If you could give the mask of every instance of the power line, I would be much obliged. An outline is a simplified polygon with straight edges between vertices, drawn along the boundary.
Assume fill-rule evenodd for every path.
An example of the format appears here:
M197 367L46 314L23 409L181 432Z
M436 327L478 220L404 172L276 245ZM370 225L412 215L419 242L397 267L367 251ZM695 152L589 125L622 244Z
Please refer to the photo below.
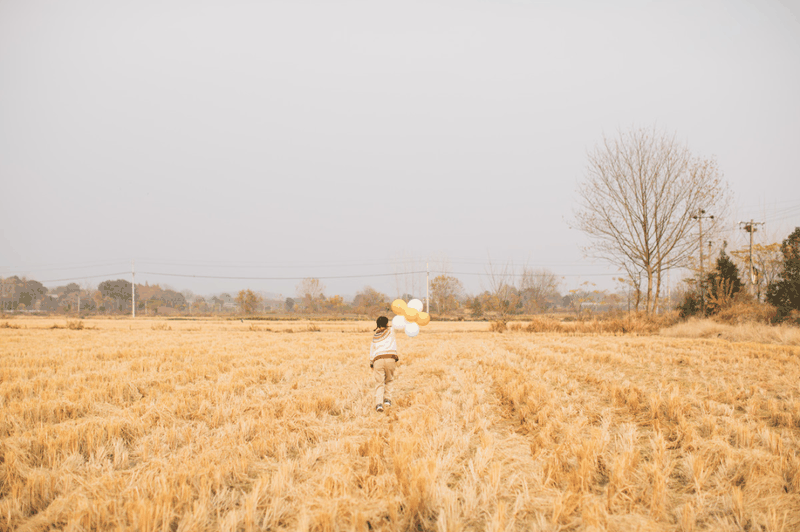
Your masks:
M790 212L774 213L765 217L765 220L772 222L782 221L794 218L800 216L800 207Z
M401 275L425 273L425 270L419 270L413 271L397 273L368 274L356 275L328 276L313 276L291 277L260 277L238 276L218 276L168 273L160 272L155 272L139 271L140 274L190 278L220 279L231 280L301 280L309 278L324 279L334 279L363 278L378 277L387 277Z
M177 261L146 259L138 259L139 264L145 264L182 267L241 269L247 268L274 269L323 267L334 268L365 266L394 266L399 265L414 266L425 261L413 259L350 261L335 262L331 261L319 261L303 263L295 262L276 262L272 263L256 262L195 261ZM30 273L83 269L127 263L127 260L102 262L67 263L63 266L50 265L46 268L19 266L0 266L0 270L8 273L19 272ZM542 262L518 261L499 261L495 264L512 267L521 266L541 267L554 266L583 266L586 262ZM440 261L446 264L477 265L490 266L493 262L479 259L448 259ZM395 274L412 273L397 270Z
M763 202L760 204L753 204L742 206L743 209L750 208L762 208L766 207L767 202L772 205L777 205L789 203L796 203L796 200L787 200Z
M125 275L131 272L119 272L115 273L101 274L82 277L74 277L68 278L37 281L44 284L45 283L59 282L68 281L82 280L95 278L102 277L109 277L119 275Z
M409 261L391 260L384 261L380 260L367 260L358 262L348 261L321 261L301 263L295 262L239 262L209 261L166 261L158 260L138 259L139 264L146 264L166 266L188 266L218 268L303 268L324 266L329 267L375 266L378 265L405 264Z
M0 269L7 271L43 272L52 271L57 271L81 269L91 268L101 266L110 266L120 264L124 261L117 261L113 262L95 263L85 265L75 266L53 267L43 268L39 268L9 267L4 267Z
M608 276L616 276L623 275L620 273L591 273L573 274L539 273L497 273L496 277L519 277L527 275L536 276L545 276L552 275L556 277L585 277ZM448 275L461 275L484 276L491 276L491 273L469 272L436 271L432 270L431 269L431 273L436 273Z
M330 267L376 266L389 265L407 265L426 262L422 259L396 260L381 260L354 262L348 261L338 262L322 261L303 263L290 262L282 263L241 262L237 263L219 261L213 262L202 261L188 262L180 262L142 259L137 259L140 264L147 264L167 266L187 266L217 268L267 268L271 269L288 268L306 268L323 266ZM514 266L518 265L523 266L531 264L535 266L563 266L584 265L580 262L554 262L509 261L497 263ZM487 260L465 259L445 259L441 261L431 260L427 262L443 262L449 264L480 265L488 265Z
M405 272L328 276L288 276L272 277L250 276L224 276L168 273L164 272L138 271L139 275L149 275L173 277L188 278L234 280L270 280L274 281L285 280L301 280L309 278L314 278L322 280L349 279L384 277L394 277L404 275L424 274L427 270L414 270ZM83 280L104 277L110 277L129 274L128 271L74 277L42 280L41 283L51 283ZM581 273L577 274L551 274L559 277L587 277L616 276L620 273ZM477 272L457 272L441 270L431 270L430 273L449 275L486 276L492 274ZM551 275L542 273L514 274L506 273L499 276L508 277L520 277L524 275L540 276Z

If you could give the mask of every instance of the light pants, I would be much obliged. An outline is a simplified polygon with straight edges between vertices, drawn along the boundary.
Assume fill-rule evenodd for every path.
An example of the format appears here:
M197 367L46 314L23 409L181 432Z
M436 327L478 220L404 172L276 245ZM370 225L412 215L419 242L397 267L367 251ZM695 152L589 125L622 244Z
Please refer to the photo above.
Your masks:
M392 396L392 383L394 379L394 373L396 366L396 360L389 358L376 360L373 364L373 373L377 383L375 394L376 404L381 406L385 399L391 400Z

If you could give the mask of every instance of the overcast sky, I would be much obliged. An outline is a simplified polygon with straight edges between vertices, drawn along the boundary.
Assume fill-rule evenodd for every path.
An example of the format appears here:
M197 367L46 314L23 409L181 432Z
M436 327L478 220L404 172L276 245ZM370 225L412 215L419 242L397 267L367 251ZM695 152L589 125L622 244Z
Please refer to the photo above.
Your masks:
M800 219L800 3L779 0L743 1L402 1L72 1L0 0L0 275L21 274L45 281L127 271L133 258L139 271L238 277L319 277L394 273L408 267L403 261L447 261L452 272L484 272L486 260L546 267L564 277L564 290L587 280L612 289L608 266L582 258L583 235L568 227L589 150L606 135L638 125L675 133L697 155L716 158L737 200L732 219L767 219L767 234L782 240ZM296 280L231 280L170 277L139 273L137 279L205 293L246 288L293 295ZM394 277L324 279L328 293L352 294L367 283L394 296L397 287ZM459 275L471 293L482 288L478 276Z

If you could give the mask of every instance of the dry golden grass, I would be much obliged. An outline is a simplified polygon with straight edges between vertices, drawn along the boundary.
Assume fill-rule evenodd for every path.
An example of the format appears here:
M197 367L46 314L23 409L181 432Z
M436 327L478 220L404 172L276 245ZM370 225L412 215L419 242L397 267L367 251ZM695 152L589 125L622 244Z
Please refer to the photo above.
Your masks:
M401 355L394 406L383 414L375 414L366 355L372 324L367 322L281 323L258 324L224 321L84 320L84 329L53 328L53 319L16 319L0 332L0 530L439 530L800 530L800 349L789 346L699 338L652 336L579 336L518 331L490 333L486 323L432 323L416 339L398 338Z
M708 319L692 319L661 330L661 336L692 338L720 338L735 342L750 342L800 346L800 328L795 326L783 325L774 326L756 322L747 322L735 325L728 324Z
M514 331L522 331L536 333L555 333L584 335L589 334L641 334L650 335L656 333L662 328L675 324L678 319L677 313L649 316L645 314L629 313L617 315L612 314L583 320L567 321L545 315L535 316L525 323L512 323L510 329ZM493 327L492 332L504 332Z

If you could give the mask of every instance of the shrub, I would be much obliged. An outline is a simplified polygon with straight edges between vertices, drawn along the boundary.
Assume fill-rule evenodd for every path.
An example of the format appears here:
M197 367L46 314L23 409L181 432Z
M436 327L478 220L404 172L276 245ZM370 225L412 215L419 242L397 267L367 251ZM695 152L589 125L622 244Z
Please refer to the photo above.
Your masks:
M780 278L769 286L767 292L767 301L778 309L774 321L779 322L786 320L797 321L796 318L792 318L793 311L800 311L800 227L798 227L782 242L781 251L783 255L783 264Z
M701 303L699 294L694 291L687 291L684 295L683 299L677 307L681 318L685 319L699 314L701 310Z
M721 309L713 318L716 321L723 323L734 324L738 324L750 322L767 323L773 320L777 313L777 309L771 305L752 301L740 301Z
M527 332L533 333L536 332L565 332L566 328L564 324L554 319L545 317L534 317L528 325L523 329Z
M507 329L507 325L505 321L499 320L491 322L490 327L490 331L493 332L504 333Z
M66 325L67 328L73 330L80 330L84 329L84 325L82 321L80 320L67 320Z
M469 305L471 318L478 318L482 317L484 313L482 305L480 299L476 296Z
M678 319L678 314L674 312L657 315L648 315L644 313L632 313L627 314L615 313L589 320L580 321L568 320L561 321L548 317L534 317L527 326L512 325L511 330L516 331L523 331L531 333L602 334L655 334L662 328L674 324Z

